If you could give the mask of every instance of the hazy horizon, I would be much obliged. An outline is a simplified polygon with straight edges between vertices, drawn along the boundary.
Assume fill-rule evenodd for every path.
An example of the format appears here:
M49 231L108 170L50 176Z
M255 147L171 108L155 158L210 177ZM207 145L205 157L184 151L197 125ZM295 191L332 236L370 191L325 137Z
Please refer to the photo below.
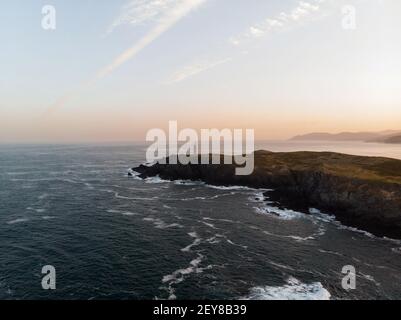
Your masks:
M109 144L149 144L144 137L141 139L123 139L119 140L111 139L100 139L86 140L82 139L76 140L70 139L59 139L37 140L33 140L25 139L27 140L3 141L0 140L0 145L58 145L56 144L65 145L79 145L92 144L96 145ZM254 143L269 142L290 142L292 141L297 142L298 140L293 140L293 138L310 134L324 134L355 133L379 133L383 131L381 130L379 131L351 132L352 131L332 132L306 132L287 137L275 138L256 138ZM323 142L344 143L348 143L363 142L365 141L351 140L321 140L300 140L306 142L317 142L321 141ZM385 131L395 131L397 136L401 130L391 130L382 130ZM370 144L375 143L382 144L379 142L369 141ZM161 127L162 129L166 129L166 132L168 132L168 128ZM393 135L390 132L389 136Z
M303 1L225 0L121 0L100 3L93 1L52 1L56 14L56 30L42 29L42 7L47 4L38 0L29 2L7 1L2 10L8 14L0 20L0 34L4 47L0 54L2 64L0 92L0 143L80 143L144 141L147 130L154 128L167 128L168 120L177 120L180 128L244 128L254 128L257 140L285 140L297 135L315 132L348 132L401 130L401 44L398 40L401 34L400 0L307 0ZM350 9L355 9L355 28L344 28L344 19L349 19Z
M401 130L391 130L377 131L355 132L346 131L348 132L306 132L301 134L283 138L270 139L258 138L254 140L256 147L262 143L283 143L306 144L312 144L321 143L321 147L323 147L327 144L357 144L382 145L380 146L386 145L381 142L375 141L352 139L339 140L333 139L325 140L327 139L318 139L314 140L309 138L298 140L296 138L305 136L306 137L311 134L332 134L334 135L339 134L372 133L382 134L383 137L398 136L401 132ZM129 139L115 140L111 139L97 140L85 140L81 139L77 140L67 140L69 139L61 140L35 140L13 141L0 141L0 146L13 145L19 146L28 145L26 146L33 145L127 145L131 144L148 145L151 143L144 138L142 139ZM161 127L161 129L165 129L168 133L168 128ZM398 144L392 144L395 148ZM200 131L197 132L200 137ZM386 133L387 131L391 131L391 133ZM390 147L391 144L386 144ZM185 128L178 128L179 130Z

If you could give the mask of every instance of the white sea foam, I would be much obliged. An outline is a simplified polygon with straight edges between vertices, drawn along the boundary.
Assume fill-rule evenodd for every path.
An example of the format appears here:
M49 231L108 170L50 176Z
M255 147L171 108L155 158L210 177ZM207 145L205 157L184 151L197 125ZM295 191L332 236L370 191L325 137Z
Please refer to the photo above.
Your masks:
M373 276L367 274L361 273L360 272L360 276L369 281L374 283L376 286L380 286L380 283L379 283L375 280Z
M205 184L205 183L201 181L184 180L175 180L174 183L176 185L194 186L206 185Z
M44 220L48 220L55 219L55 217L53 216L42 216L43 221Z
M136 180L143 180L143 179L139 177L140 173L135 171L131 169L129 169L128 172L129 175L130 173L130 177Z
M298 242L302 242L310 240L315 240L315 237L314 236L300 237L302 236L289 235L291 236L286 236L286 237L294 240Z
M209 188L220 190L238 190L253 191L257 189L243 186L219 186L207 184L205 186Z
M136 213L126 211L121 213L121 214L125 216L130 216L139 215Z
M169 200L184 201L189 201L200 200L204 200L208 199L206 197L202 197L198 196L199 197L182 198L177 199L169 198Z
M307 284L300 282L297 278L290 277L285 285L281 286L274 286L256 287L251 289L250 294L242 299L247 300L330 300L331 294L323 286L320 282L310 283L312 284Z
M87 182L84 182L84 184L87 188L87 189L92 190L95 188L92 186L93 185Z
M227 238L226 239L227 243L228 243L234 246L241 247L242 247L242 248L247 250L248 248L248 246L238 244Z
M27 207L26 210L34 211L38 213L42 213L46 212L46 209L42 208L37 208Z
M308 241L309 240L313 240L315 239L314 235L310 236L303 237L295 235L281 235L277 234L264 230L263 233L269 236L274 237L290 239L294 240L298 242Z
M182 252L190 252L192 248L192 247L197 246L201 243L202 239L200 238L196 232L191 232L187 234L192 238L194 238L194 241L189 245L184 248L181 249Z
M153 198L137 197L129 197L120 195L119 192L117 192L113 190L109 189L100 189L99 191L110 193L113 193L115 198L129 200L149 201L153 201L157 199L159 198L157 196L151 197Z
M112 209L107 210L108 213L121 213L121 211Z
M154 177L149 177L144 179L145 182L149 184L156 184L169 183L172 181L166 180L165 180L161 178L158 175Z
M242 222L240 221L236 221L228 219L217 219L209 217L203 217L203 220L213 221L217 221L229 223L235 223L242 224Z
M183 276L196 272L203 272L198 267L202 261L204 257L204 256L200 254L199 253L197 258L190 261L189 266L185 268L179 269L175 271L171 274L167 275L162 278L162 282L164 283L173 281L176 283L182 282L184 280Z
M294 268L293 268L289 266L278 263L271 261L269 261L269 265L270 264L281 269L289 270L294 271Z
M373 234L363 230L358 229L358 228L346 226L341 224L340 222L336 221L336 225L337 224L339 229L342 229L351 231L362 234L370 238L379 238L373 235Z
M42 200L48 197L50 195L46 193L44 193L39 196L38 197L39 200Z
M305 216L304 214L293 210L287 209L281 209L277 207L271 206L264 206L262 207L255 207L256 212L260 214L264 214L276 217L283 220L290 220L297 219L301 218Z
M400 243L401 245L401 240L389 238L387 237L378 237L367 231L363 230L353 227L344 225L339 221L338 221L334 215L330 215L325 213L323 213L319 210L314 208L309 208L309 212L312 216L318 220L328 223L331 223L337 227L338 229L351 231L357 233L362 234L370 238L374 239L378 239L388 241L395 243Z
M225 236L218 234L214 235L214 236L207 239L205 241L210 244L217 244L221 242L220 238L225 238Z
M213 196L207 197L201 196L185 198L179 198L175 199L171 198L168 200L186 201L206 200L213 200L224 197L233 195L236 192L229 192L231 193L218 194Z
M396 247L398 248L392 248L392 252L399 254L401 254L401 247Z
M340 257L344 256L344 255L338 252L321 249L318 249L319 252L333 255L340 256Z
M19 219L15 219L7 222L7 224L11 225L21 223L27 222L30 220L27 218L17 218Z
M251 202L259 204L254 209L258 214L262 214L272 216L284 220L291 220L300 218L305 216L303 213L288 209L281 209L273 205L273 202L266 200L269 199L265 197L264 192L271 189L258 189L249 199Z
M148 218L143 218L144 221L151 222L154 224L155 228L161 229L178 228L183 228L183 226L177 223L168 224L162 220L157 218L147 217Z
M131 212L127 211L123 211L111 209L106 211L109 213L116 213L126 216L131 216L138 215L138 213Z
M331 215L323 213L319 210L314 208L309 208L309 213L315 218L321 221L334 224L339 229L347 230L362 234L363 234L368 237L373 238L379 238L377 237L376 237L372 234L366 231L358 229L354 227L346 226L339 222L334 215ZM387 239L390 240L392 239Z
M202 221L202 223L210 228L214 229L218 229L219 228L215 227L215 225L211 223L209 223Z
M255 194L250 197L249 200L253 202L264 202L266 199L266 197L265 197L263 192L255 192Z
M12 176L16 176L25 175L32 174L32 172L24 172L20 171L22 172L6 172L6 174Z
M170 274L163 276L162 283L168 283L167 291L169 292L169 299L171 300L176 299L175 291L173 287L176 284L178 284L184 281L186 277L193 273L202 273L204 270L213 268L211 265L201 269L200 265L204 259L203 255L198 253L196 258L190 261L189 265L185 268L179 269Z
M312 216L318 220L329 223L337 221L334 215L331 215L323 213L319 210L315 208L309 208L309 212Z
M307 218L308 216L303 213L288 209L281 209L277 207L269 205L262 205L254 208L257 213L261 214L265 214L277 217L284 220L291 220L299 218ZM334 215L323 213L319 210L315 208L310 208L309 211L310 214L313 218L326 223L332 223L340 229L352 231L358 233L363 234L368 237L373 238L378 238L369 232L352 227L343 225L342 223L338 221ZM314 236L320 236L325 234L326 228L320 227L317 233L313 236L304 238L305 237L292 236L293 240L301 241L310 240L314 239ZM263 193L258 193L255 198L249 198L255 202L266 203L264 197ZM389 239L385 237L381 239L393 241L395 242L399 240Z

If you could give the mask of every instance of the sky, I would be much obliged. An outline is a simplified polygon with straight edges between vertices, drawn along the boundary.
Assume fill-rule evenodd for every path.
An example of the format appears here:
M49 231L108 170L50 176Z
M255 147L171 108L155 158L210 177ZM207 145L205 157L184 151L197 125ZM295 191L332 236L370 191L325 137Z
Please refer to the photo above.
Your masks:
M117 0L110 1L79 0L2 0L0 14L0 143L119 141L144 141L148 129L167 128L169 120L177 120L180 128L254 129L257 139L284 139L307 132L376 131L401 128L401 10L401 0ZM50 17L41 10L48 4L55 9L55 30L43 28L43 19Z

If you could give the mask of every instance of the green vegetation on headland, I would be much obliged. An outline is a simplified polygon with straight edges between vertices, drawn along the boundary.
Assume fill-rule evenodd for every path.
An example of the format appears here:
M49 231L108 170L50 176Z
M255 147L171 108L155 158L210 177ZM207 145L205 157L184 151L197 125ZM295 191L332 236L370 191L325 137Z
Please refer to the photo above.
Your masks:
M255 156L255 168L252 174L248 176L235 176L235 165L161 164L156 164L150 167L140 166L134 169L143 178L157 175L164 179L173 180L179 179L200 180L210 184L221 185L239 185L257 188L274 189L266 194L271 200L276 201L285 207L307 212L309 208L317 208L324 212L335 215L344 224L366 230L377 235L397 238L401 238L401 160L378 157L368 157L348 155L330 152L295 152L275 153L267 151L256 151Z
M278 169L283 170L319 172L335 176L368 181L376 181L386 183L396 183L401 184L401 160L379 157L372 157L358 156L329 152L309 152L305 151L299 152L291 152L275 153L263 151L259 151L255 153L255 166L256 170L265 170L272 173Z

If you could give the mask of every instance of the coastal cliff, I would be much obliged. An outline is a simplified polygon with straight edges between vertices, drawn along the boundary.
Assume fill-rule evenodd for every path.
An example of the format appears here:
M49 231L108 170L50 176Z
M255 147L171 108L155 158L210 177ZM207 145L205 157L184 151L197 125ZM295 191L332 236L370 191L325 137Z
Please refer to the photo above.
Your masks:
M158 164L149 167L142 165L133 169L142 178L157 176L167 180L187 179L192 180L200 180L209 184L229 186L238 185L258 188L273 189L267 195L269 199L278 202L281 206L307 213L310 208L316 208L326 213L335 215L337 219L346 225L365 230L379 236L384 236L401 239L401 160L377 157L364 157L328 152L299 152L277 153L266 151L256 151L255 156L255 169L250 176L241 176L235 175L236 165Z

